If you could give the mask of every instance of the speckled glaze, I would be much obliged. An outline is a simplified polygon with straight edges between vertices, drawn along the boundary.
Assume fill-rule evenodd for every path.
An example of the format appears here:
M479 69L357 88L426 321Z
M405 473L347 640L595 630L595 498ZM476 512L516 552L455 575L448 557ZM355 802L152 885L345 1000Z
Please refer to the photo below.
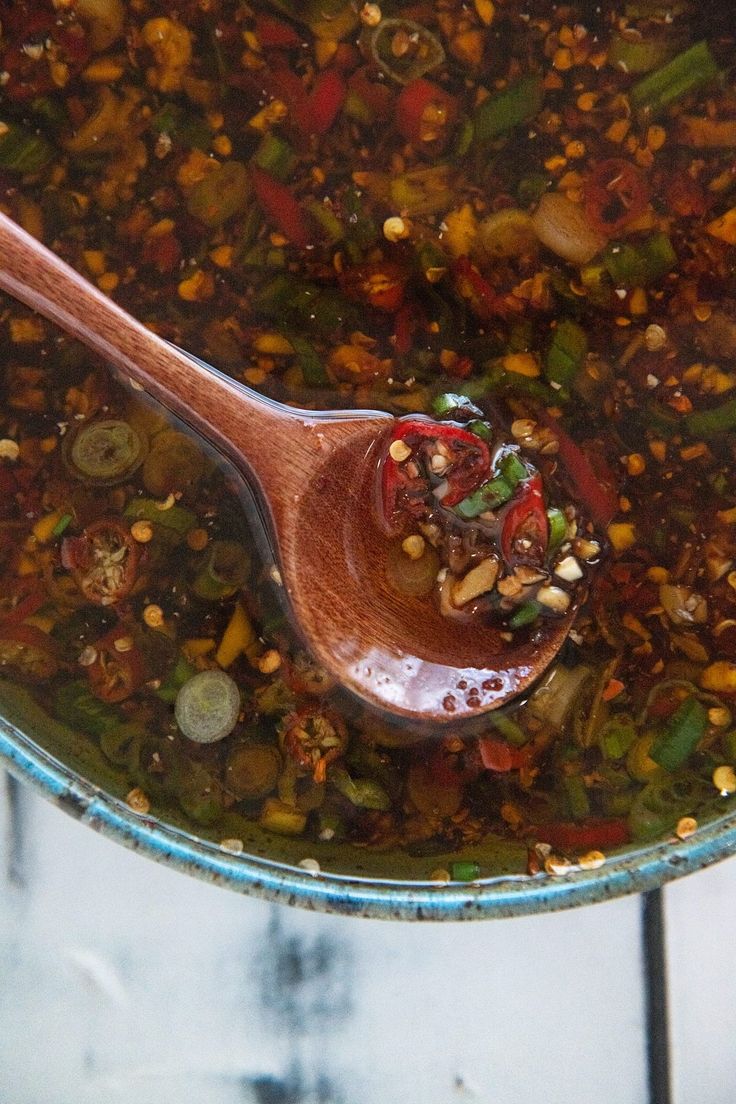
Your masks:
M323 872L314 874L274 857L266 859L244 853L237 855L153 819L134 814L126 804L68 769L8 720L0 717L0 759L20 779L29 783L55 804L102 834L167 865L217 885L282 903L318 911L391 920L460 920L502 918L576 907L651 889L736 853L736 814L720 818L703 827L686 841L660 843L628 850L596 870L555 877L501 877L465 884L438 885L433 883L342 876Z

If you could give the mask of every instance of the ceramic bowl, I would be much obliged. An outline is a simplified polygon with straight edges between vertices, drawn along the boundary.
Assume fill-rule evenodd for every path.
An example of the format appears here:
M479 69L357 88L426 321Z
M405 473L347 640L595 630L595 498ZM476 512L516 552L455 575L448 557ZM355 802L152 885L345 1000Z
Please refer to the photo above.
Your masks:
M318 870L305 842L266 833L255 824L240 853L234 853L216 842L196 837L181 826L134 813L120 795L81 763L71 746L63 763L43 747L50 735L58 747L58 733L51 733L54 724L23 692L4 684L0 721L0 757L12 773L79 820L108 837L170 867L236 891L312 910L395 920L458 920L512 917L579 906L647 890L711 864L736 852L736 812L703 824L685 841L675 840L628 847L612 855L597 869L552 876L523 874L521 848L494 851L492 864L499 874L471 882L427 882L428 863L443 867L443 856L419 860L402 853L361 851L351 847L320 844Z

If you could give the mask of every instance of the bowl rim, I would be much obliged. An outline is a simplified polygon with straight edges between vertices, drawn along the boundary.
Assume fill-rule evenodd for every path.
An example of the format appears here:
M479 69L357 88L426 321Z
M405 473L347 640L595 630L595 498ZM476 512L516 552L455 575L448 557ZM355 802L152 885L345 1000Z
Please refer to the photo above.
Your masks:
M647 891L736 854L736 811L707 823L685 840L656 841L614 856L600 868L558 876L505 875L466 883L406 882L311 871L259 856L231 851L151 817L137 814L126 804L70 769L9 721L0 716L0 761L15 776L71 815L108 838L176 870L196 876L206 882L271 901L321 912L390 920L446 920L497 919L562 910Z

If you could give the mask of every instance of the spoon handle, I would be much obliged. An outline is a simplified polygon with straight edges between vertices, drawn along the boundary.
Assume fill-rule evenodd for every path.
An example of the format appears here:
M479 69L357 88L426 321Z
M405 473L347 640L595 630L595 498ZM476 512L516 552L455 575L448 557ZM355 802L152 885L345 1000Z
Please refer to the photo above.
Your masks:
M295 411L262 396L221 373L202 364L166 342L141 324L13 221L0 212L0 288L61 327L175 413L232 458L245 459L258 482L268 487L274 473L271 458L278 451L280 467L299 458L299 440L311 427L312 418L307 412Z

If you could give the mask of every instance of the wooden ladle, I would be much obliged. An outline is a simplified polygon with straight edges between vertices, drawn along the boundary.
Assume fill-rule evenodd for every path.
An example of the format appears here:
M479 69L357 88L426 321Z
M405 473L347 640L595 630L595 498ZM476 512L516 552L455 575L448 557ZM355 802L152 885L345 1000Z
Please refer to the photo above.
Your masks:
M523 645L508 644L497 631L476 623L459 623L442 616L429 601L400 596L388 585L385 568L388 542L374 519L376 465L394 419L383 412L313 412L290 408L266 398L161 340L8 218L0 214L0 288L72 334L188 424L237 467L260 498L296 630L315 659L345 688L370 705L407 722L448 725L501 707L530 686L544 672L565 641L574 613L544 622Z

